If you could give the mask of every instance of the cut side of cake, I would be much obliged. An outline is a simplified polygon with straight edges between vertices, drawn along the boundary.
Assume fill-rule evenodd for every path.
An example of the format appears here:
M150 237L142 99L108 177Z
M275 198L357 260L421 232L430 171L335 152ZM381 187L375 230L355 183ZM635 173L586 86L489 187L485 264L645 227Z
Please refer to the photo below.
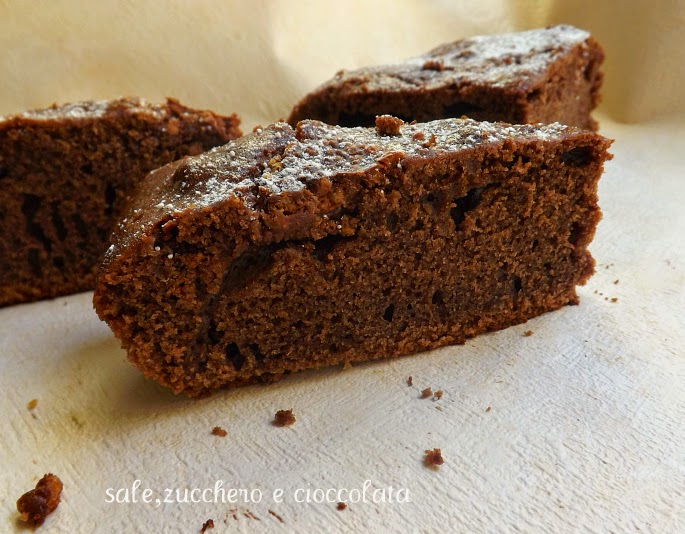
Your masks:
M237 115L221 116L211 112L189 108L172 99L158 106L133 98L124 98L118 100L81 102L0 118L0 274L0 306L54 297L92 289L114 223L123 216L128 196L139 181L152 170L187 155L195 155L241 136Z
M196 157L189 157L152 172L142 184L127 215L115 232L96 285L93 306L126 348L129 359L145 374L177 392L193 396L221 388L277 379L294 371L410 354L463 341L480 333L504 328L577 301L576 288L592 275L594 262L587 249L601 215L597 202L597 187L610 141L592 132L561 125L512 125L457 118L410 125L386 115L376 120L376 128L343 128L305 120L295 128L280 122Z
M590 115L600 100L599 91L603 75L599 69L604 57L602 48L588 32L567 24L524 32L474 37L442 45L423 55L398 64L370 67L349 71L341 71L333 78L306 96L293 108L288 122L293 125L304 119L313 119L344 126L373 126L376 115L391 114L407 121L416 120L422 122L444 118L467 116L479 120L519 123L561 123L595 130L597 125Z

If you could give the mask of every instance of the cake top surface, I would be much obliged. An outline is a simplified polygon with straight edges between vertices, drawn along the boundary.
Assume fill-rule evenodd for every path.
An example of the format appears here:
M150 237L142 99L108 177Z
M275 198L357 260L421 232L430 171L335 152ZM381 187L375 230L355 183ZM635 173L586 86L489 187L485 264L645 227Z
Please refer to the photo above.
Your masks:
M153 104L141 98L125 97L119 99L107 100L97 100L85 101L60 105L55 104L43 109L27 111L13 115L0 116L0 124L16 121L47 121L88 120L101 118L110 113L143 113L158 118L166 116L169 112L169 101L163 104Z
M468 84L487 85L496 87L525 89L535 84L544 74L550 65L577 45L585 45L590 33L566 24L514 33L473 37L442 45L425 54L398 64L369 67L351 71L339 71L334 78L321 86L320 90L344 85L348 91L356 89L362 92L416 90L418 86L429 90L456 84Z
M350 128L328 125L318 121L301 121L295 129L282 121L194 157L187 157L155 171L145 180L128 216L121 224L117 233L124 241L133 240L159 221L180 216L182 212L208 207L232 197L237 198L249 209L258 211L258 201L271 196L303 191L310 182L326 178L333 180L339 175L369 171L380 165L385 158L396 156L400 167L409 160L443 155L495 144L511 139L521 142L555 140L580 131L575 128L556 123L543 125L493 123L464 119L445 119L416 124L403 124L397 119L386 116L378 118L376 128ZM116 255L124 242L110 246L107 260Z

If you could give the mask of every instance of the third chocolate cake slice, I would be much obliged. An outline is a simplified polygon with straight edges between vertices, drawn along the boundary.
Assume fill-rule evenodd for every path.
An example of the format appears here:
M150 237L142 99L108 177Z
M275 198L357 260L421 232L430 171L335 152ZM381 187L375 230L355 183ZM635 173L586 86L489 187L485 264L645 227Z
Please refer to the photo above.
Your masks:
M346 126L372 126L376 115L391 114L407 120L426 121L443 118L466 116L480 120L520 123L559 122L584 128L596 129L596 123L589 115L598 103L602 74L599 68L604 56L601 46L585 31L566 24L552 27L515 33L472 37L440 46L422 56L399 63L339 72L335 77L310 93L293 109L289 121L293 125L301 119L315 119Z
M576 287L592 275L594 262L587 249L600 216L596 191L610 141L594 133L562 125L512 125L453 118L409 126L386 115L377 119L376 128L344 128L303 120L295 129L284 123L275 124L199 156L186 158L150 173L133 201L127 217L116 231L96 287L94 302L97 312L121 340L131 361L146 374L172 389L192 396L223 387L272 380L298 370L414 353L449 344L457 344L474 335L520 323L532 317L577 302Z

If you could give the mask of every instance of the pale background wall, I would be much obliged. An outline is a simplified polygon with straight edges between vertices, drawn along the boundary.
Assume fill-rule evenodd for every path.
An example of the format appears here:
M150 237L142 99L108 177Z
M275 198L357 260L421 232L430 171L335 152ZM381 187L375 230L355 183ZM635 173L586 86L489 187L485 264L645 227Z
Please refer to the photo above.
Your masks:
M284 116L301 95L340 69L392 61L421 53L442 42L476 34L501 32L567 22L589 29L603 43L607 51L604 111L616 120L632 122L685 110L685 71L682 67L685 43L685 1L670 0L651 1L565 0L478 0L348 0L344 2L280 0L115 1L111 0L34 2L12 0L0 2L0 114L82 99L137 95L156 100L170 94L191 105L242 114L247 127Z

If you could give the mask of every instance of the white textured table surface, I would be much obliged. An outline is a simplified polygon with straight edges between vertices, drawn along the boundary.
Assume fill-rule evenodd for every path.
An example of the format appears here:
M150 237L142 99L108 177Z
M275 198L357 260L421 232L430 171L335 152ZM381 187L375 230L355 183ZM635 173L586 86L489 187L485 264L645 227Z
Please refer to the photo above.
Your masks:
M592 250L598 262L598 272L580 292L582 304L540 317L526 324L423 355L367 365L302 374L268 387L249 387L194 402L176 397L140 376L128 363L108 329L92 312L90 293L0 310L1 463L0 531L17 531L14 501L45 472L56 472L64 482L63 502L44 527L47 532L197 532L208 517L214 520L216 532L685 532L685 269L684 230L685 179L680 163L685 136L679 123L622 126L603 120L603 133L617 139L599 191L604 214ZM262 490L261 503L155 503L169 489L213 488L218 480L228 489ZM367 502L351 503L345 511L336 510L337 496L329 503L296 503L310 489L361 490L368 479ZM136 480L154 491L152 503L108 503L107 489L131 489ZM375 488L402 488L411 502L373 502ZM298 420L292 427L276 428L270 424L276 409L293 408ZM424 449L441 447L446 463L435 471L422 465ZM440 401L419 399L424 386L445 391ZM216 424L229 431L225 439L209 434ZM25 405L34 397L39 403L31 413ZM277 489L283 489L283 503L273 500Z
M250 387L194 402L178 398L140 377L91 308L89 294L0 310L0 533L17 531L15 500L49 470L64 480L63 502L41 529L45 532L198 532L206 518L215 519L214 533L233 532L598 532L685 533L685 172L682 167L685 120L628 126L601 117L602 133L617 139L599 191L605 216L592 247L599 271L580 292L582 302L517 327L417 357L300 375L268 387ZM170 94L190 105L241 114L247 130L287 114L296 99L339 69L399 60L463 36L569 23L591 30L607 50L603 109L613 119L638 121L684 108L684 2L635 0L628 9L593 0L348 0L344 3L285 0L219 0L136 2L115 0L42 2L0 1L0 114L80 99L138 95L157 100ZM136 479L162 499L165 489L210 488L219 480L228 488L263 491L260 503L107 503L107 489L130 489ZM297 503L294 492L309 489L360 490L368 479L373 488L406 489L410 503L352 503L342 512L332 503ZM270 424L275 410L293 407L298 419L294 427L276 428ZM434 471L422 466L423 450L436 447L443 450L446 464ZM424 386L445 391L440 401L418 399ZM229 431L225 439L209 434L216 424ZM273 492L282 488L284 502L274 503ZM32 398L39 401L32 413L25 406Z

